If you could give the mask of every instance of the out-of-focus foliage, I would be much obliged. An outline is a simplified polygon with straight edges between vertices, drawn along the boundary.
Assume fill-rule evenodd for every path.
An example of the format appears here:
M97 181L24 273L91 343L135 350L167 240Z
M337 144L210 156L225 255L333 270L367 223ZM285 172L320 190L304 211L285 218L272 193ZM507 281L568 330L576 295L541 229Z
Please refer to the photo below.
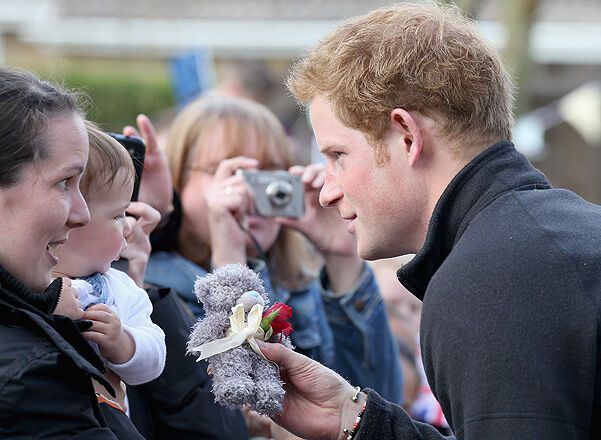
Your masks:
M80 66L76 64L62 72L60 76L50 73L41 75L64 84L68 87L81 90L89 96L86 110L88 118L98 123L106 130L120 132L124 125L134 125L136 116L140 113L154 114L173 105L172 90L166 70L158 69L150 69L144 73L139 69L116 68L112 66L101 68L93 68L84 65Z

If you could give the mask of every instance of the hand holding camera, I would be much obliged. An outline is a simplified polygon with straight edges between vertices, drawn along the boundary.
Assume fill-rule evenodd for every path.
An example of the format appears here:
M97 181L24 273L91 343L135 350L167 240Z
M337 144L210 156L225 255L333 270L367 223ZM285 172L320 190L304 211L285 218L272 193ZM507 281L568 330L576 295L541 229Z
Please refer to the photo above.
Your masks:
M319 202L319 194L325 182L325 164L317 163L304 166L294 166L288 171L293 175L298 176L304 187L305 213L300 219L278 217L278 223L296 229L302 233L325 255L356 256L356 245L354 236L348 233L345 222L341 218L337 208L323 208Z
M313 164L306 166L296 166L287 171L279 170L275 171L257 170L258 162L253 159L238 157L220 161L206 192L205 197L209 217L213 263L217 266L230 263L246 261L245 245L247 240L248 215L253 215L274 219L277 223L300 231L326 255L349 256L356 256L354 237L347 232L345 224L336 209L323 209L319 203L319 193L325 181L325 168L323 164Z
M236 157L220 161L212 176L202 173L190 176L199 179L197 188L203 191L205 206L198 209L206 209L210 233L211 253L212 263L216 266L233 263L246 263L246 245L247 235L241 227L247 228L247 215L253 211L254 196L241 173L236 174L237 169L250 169L258 167L258 160L246 157ZM185 190L181 197L186 197Z

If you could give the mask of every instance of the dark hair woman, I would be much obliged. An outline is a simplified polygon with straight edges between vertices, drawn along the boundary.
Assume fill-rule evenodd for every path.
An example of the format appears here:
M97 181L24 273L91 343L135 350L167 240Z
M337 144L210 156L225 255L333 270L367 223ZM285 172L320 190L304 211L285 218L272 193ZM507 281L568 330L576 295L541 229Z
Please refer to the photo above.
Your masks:
M84 225L89 221L88 209L79 189L79 182L88 158L88 140L82 112L74 94L43 81L28 72L2 67L0 73L0 212L2 220L0 231L0 406L0 437L15 439L45 438L50 439L80 438L93 439L141 438L127 417L105 404L98 404L90 378L104 382L102 362L82 336L80 330L85 323L60 315L61 291L70 287L60 278L51 283L50 271L57 262L54 250L65 242L71 229Z

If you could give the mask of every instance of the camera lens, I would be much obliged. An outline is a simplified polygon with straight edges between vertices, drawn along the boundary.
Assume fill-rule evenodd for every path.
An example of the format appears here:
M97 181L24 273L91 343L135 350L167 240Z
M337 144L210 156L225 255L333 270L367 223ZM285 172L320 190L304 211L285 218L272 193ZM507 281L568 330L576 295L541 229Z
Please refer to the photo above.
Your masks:
M272 205L276 207L281 208L287 205L292 200L293 190L292 185L288 182L281 180L274 180L266 187L265 191L268 199Z

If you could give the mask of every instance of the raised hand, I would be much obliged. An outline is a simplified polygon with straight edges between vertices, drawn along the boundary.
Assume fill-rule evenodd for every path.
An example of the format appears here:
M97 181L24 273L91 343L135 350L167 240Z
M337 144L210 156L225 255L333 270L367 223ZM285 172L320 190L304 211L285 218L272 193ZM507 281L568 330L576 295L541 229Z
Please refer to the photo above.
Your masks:
M221 160L205 190L205 199L209 226L212 255L212 261L214 265L219 266L231 263L246 263L246 235L238 223L245 226L247 215L252 212L254 201L254 195L243 177L235 172L239 169L256 167L258 163L256 159L243 157Z
M147 203L159 211L161 215L165 214L168 210L172 202L173 188L172 179L168 163L164 153L159 147L156 133L153 125L150 119L144 114L139 114L136 120L138 129L131 126L124 127L123 132L124 135L141 137L144 141L146 146L144 165L138 198L141 201Z

